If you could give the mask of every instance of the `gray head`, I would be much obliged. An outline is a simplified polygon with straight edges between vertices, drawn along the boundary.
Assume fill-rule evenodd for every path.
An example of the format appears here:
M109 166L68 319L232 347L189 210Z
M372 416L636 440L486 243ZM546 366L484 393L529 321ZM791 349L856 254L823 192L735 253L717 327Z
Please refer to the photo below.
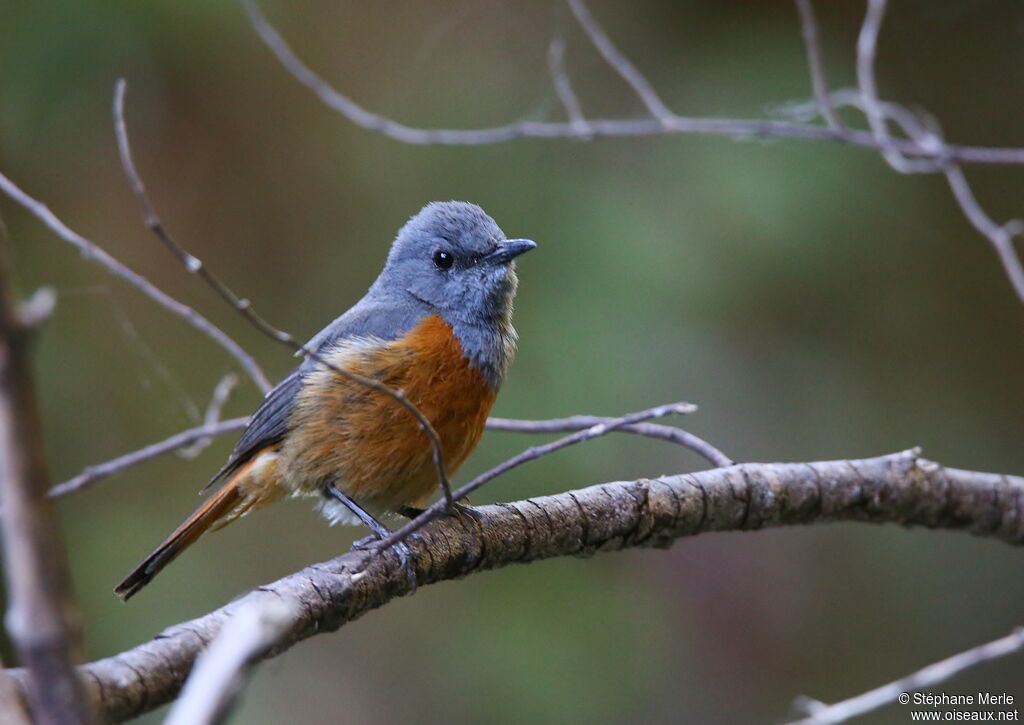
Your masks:
M515 351L516 334L511 324L512 302L516 290L515 257L535 247L534 242L523 239L508 239L490 216L473 203L452 201L430 203L406 223L396 237L383 270L367 296L402 310L403 317L413 310L438 314L450 324L470 362L479 369L490 386L496 390L500 386Z
M536 246L532 241L520 239L508 240L492 218L478 206L464 202L431 202L403 226L393 244L384 269L374 285L376 292L407 294L431 308L456 328L494 326L507 322L517 285L514 258Z

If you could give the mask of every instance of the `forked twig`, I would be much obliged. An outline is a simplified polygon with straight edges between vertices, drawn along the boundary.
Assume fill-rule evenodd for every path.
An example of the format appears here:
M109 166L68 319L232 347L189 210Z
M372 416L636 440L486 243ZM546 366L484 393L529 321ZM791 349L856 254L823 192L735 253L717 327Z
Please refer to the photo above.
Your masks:
M239 432L248 425L250 417L240 417L222 421L211 421L200 426L180 432L165 439L99 464L86 467L76 476L52 487L49 492L50 497L61 497L89 487L101 480L162 455L187 448L222 435ZM648 423L636 423L616 427L614 431L632 434L673 443L690 449L715 466L733 465L731 459L711 444L687 431L675 427ZM615 420L609 417L579 415L566 418L543 420L526 420L489 417L486 427L491 430L529 434L574 431Z
M692 450L713 465L719 467L732 465L733 461L725 454L710 443L687 431L675 427L650 423L634 423L615 427L615 431L633 434L674 443ZM565 418L545 420L527 420L496 418L490 418L487 422L487 429L524 433L547 433L575 431L601 424L608 424L617 420L609 417L577 415Z
M801 28L814 96L822 116L830 128L839 129L845 127L835 110L830 97L819 38L819 31L812 4L812 0L795 0L801 22Z
M957 203L972 226L991 243L1004 270L1019 299L1024 300L1024 266L1014 246L1014 232L1020 228L1020 222L1013 221L1001 226L986 213L977 200L960 166L950 157L940 155L946 147L935 122L932 129L926 130L913 113L898 104L880 102L878 98L874 71L878 40L887 7L887 0L868 0L868 6L858 39L857 49L857 72L860 95L860 108L867 118L876 139L887 146L882 156L895 171L906 174L940 172L944 174ZM936 150L936 158L931 160L908 159L897 150L888 147L889 135L887 122L893 120L909 138L921 147Z
M587 123L579 100L573 88L564 64L565 42L564 38L559 37L552 40L549 46L548 63L553 85L571 123L577 126L582 134L586 134Z
M692 134L718 135L739 138L782 138L838 142L880 151L883 147L871 132L847 127L836 129L807 124L765 119L706 118L673 115L668 125L656 118L587 119L585 128L569 122L523 121L489 128L469 129L421 128L407 125L366 109L333 87L302 62L281 35L263 16L254 0L241 0L254 30L289 75L316 95L325 105L360 127L408 144L485 145L529 138L544 139L575 139ZM911 141L893 138L889 147L902 153L923 158L951 158L964 163L1024 165L1024 148L971 146L947 143L939 153L932 149L923 149Z
M958 203L973 227L990 241L1019 299L1024 302L1024 269L1013 243L1020 224L998 225L982 210L957 164L974 163L1024 164L1024 148L974 147L948 143L933 134L903 138L889 133L888 120L896 120L884 110L893 106L878 97L874 74L878 38L886 7L886 0L868 0L868 9L858 38L857 73L862 96L860 105L868 122L869 130L850 128L839 119L827 87L816 20L810 0L796 0L816 104L827 126L766 119L705 118L681 116L669 110L648 80L614 44L582 0L567 0L579 25L609 66L627 82L645 106L651 117L587 119L562 69L562 47L558 40L548 50L554 88L569 116L568 122L523 121L490 128L470 129L436 129L412 127L363 108L307 67L260 11L254 0L241 0L255 31L290 75L317 95L327 106L363 128L408 144L445 144L484 145L526 138L590 139L605 136L647 136L669 134L704 134L746 138L785 138L839 142L881 152L888 164L901 173L944 173Z
M602 422L546 444L529 448L481 474L455 491L453 495L456 500L465 498L491 480L523 464L540 458L563 448L599 437L625 426L673 414L684 415L695 411L697 406L687 403L677 403L659 406ZM379 551L384 551L400 542L446 512L443 502L439 501L426 508L422 513L408 523L373 545Z
M614 44L591 13L582 0L568 0L571 11L584 32L606 62L632 89L653 117L666 128L671 128L676 118L675 114L666 106L649 81Z

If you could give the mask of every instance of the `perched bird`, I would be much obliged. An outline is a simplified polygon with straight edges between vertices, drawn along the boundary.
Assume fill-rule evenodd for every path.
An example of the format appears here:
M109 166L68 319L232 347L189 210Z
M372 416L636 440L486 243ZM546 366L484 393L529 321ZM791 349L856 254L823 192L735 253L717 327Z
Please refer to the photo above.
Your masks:
M217 491L116 586L115 593L126 601L207 530L216 530L246 514L289 496L316 497L323 513L332 523L365 524L380 538L389 532L379 519L384 514L413 510L428 501L438 484L432 446L415 418L392 397L340 375L334 368L351 371L403 392L431 423L440 438L446 474L453 475L479 441L490 410L515 353L517 337L510 318L517 285L514 259L537 245L526 239L508 239L490 216L476 205L454 201L430 203L404 225L394 240L384 268L364 298L314 336L307 346L320 360L308 358L267 395L224 466L210 483Z

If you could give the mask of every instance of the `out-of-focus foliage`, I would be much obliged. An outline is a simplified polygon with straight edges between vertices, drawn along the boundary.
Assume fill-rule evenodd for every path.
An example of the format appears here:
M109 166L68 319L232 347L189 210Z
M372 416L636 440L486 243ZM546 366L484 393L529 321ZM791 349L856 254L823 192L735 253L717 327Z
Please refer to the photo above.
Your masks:
M308 336L356 300L375 276L397 226L430 199L466 198L482 204L511 235L534 237L541 247L523 260L516 318L522 348L495 413L523 417L619 413L682 398L703 406L686 424L740 460L804 460L877 454L917 444L945 464L1001 471L1024 471L1020 410L1024 399L1024 315L987 244L967 225L938 177L897 177L869 152L827 144L742 142L701 137L515 143L481 148L407 147L363 131L330 112L280 70L232 2L0 2L0 168L79 230L224 326L278 377L294 363L184 273L144 230L118 167L109 110L115 78L129 79L128 113L138 164L169 227L278 325ZM423 590L334 634L314 639L260 669L239 713L238 722L535 721L772 721L787 716L794 694L834 700L1006 631L1020 620L1024 588L1018 551L959 535L856 525L683 540L671 550L542 563ZM561 114L545 68L550 38L567 37L569 70L588 114L640 115L644 110L586 43L561 2L280 2L264 8L307 62L365 105L419 125L473 126ZM58 312L38 342L38 374L55 479L188 426L232 361L195 332L93 267L23 212L1 199L22 291L50 283L60 292ZM186 514L232 444L223 439L197 460L159 460L60 503L92 658L114 653L258 584L345 550L356 532L328 527L305 504L283 504L204 540L126 607L110 594L117 579ZM755 116L810 93L795 10L789 3L594 2L593 11L675 109L691 114ZM1014 2L917 1L895 4L882 36L879 69L882 95L931 108L953 140L1024 146L1024 10ZM697 468L692 455L648 441L611 437L559 454L494 482L477 500L513 499L601 481ZM832 81L848 84L862 2L818 3ZM977 193L996 218L1024 214L1024 169L975 169ZM1006 662L961 679L947 691L1020 690L1020 665ZM527 444L526 439L492 432L467 464L462 480ZM240 389L227 414L251 411L260 397L252 385ZM877 722L907 720L898 706Z

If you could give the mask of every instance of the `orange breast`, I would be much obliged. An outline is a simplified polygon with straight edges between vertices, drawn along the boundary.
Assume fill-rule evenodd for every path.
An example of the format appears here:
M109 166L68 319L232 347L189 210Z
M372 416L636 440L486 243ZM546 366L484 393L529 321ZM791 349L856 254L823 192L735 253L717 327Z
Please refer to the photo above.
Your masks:
M302 493L316 493L332 479L346 493L373 511L392 511L404 505L420 505L436 491L437 483L429 440L409 413L391 398L326 369L312 373L299 395L291 423L291 432L283 446L284 472ZM477 369L467 363L460 344L447 323L437 315L427 317L399 342L384 343L378 340L353 340L344 343L325 357L331 363L403 391L432 424L441 439L446 472L453 475L478 442L496 396Z

